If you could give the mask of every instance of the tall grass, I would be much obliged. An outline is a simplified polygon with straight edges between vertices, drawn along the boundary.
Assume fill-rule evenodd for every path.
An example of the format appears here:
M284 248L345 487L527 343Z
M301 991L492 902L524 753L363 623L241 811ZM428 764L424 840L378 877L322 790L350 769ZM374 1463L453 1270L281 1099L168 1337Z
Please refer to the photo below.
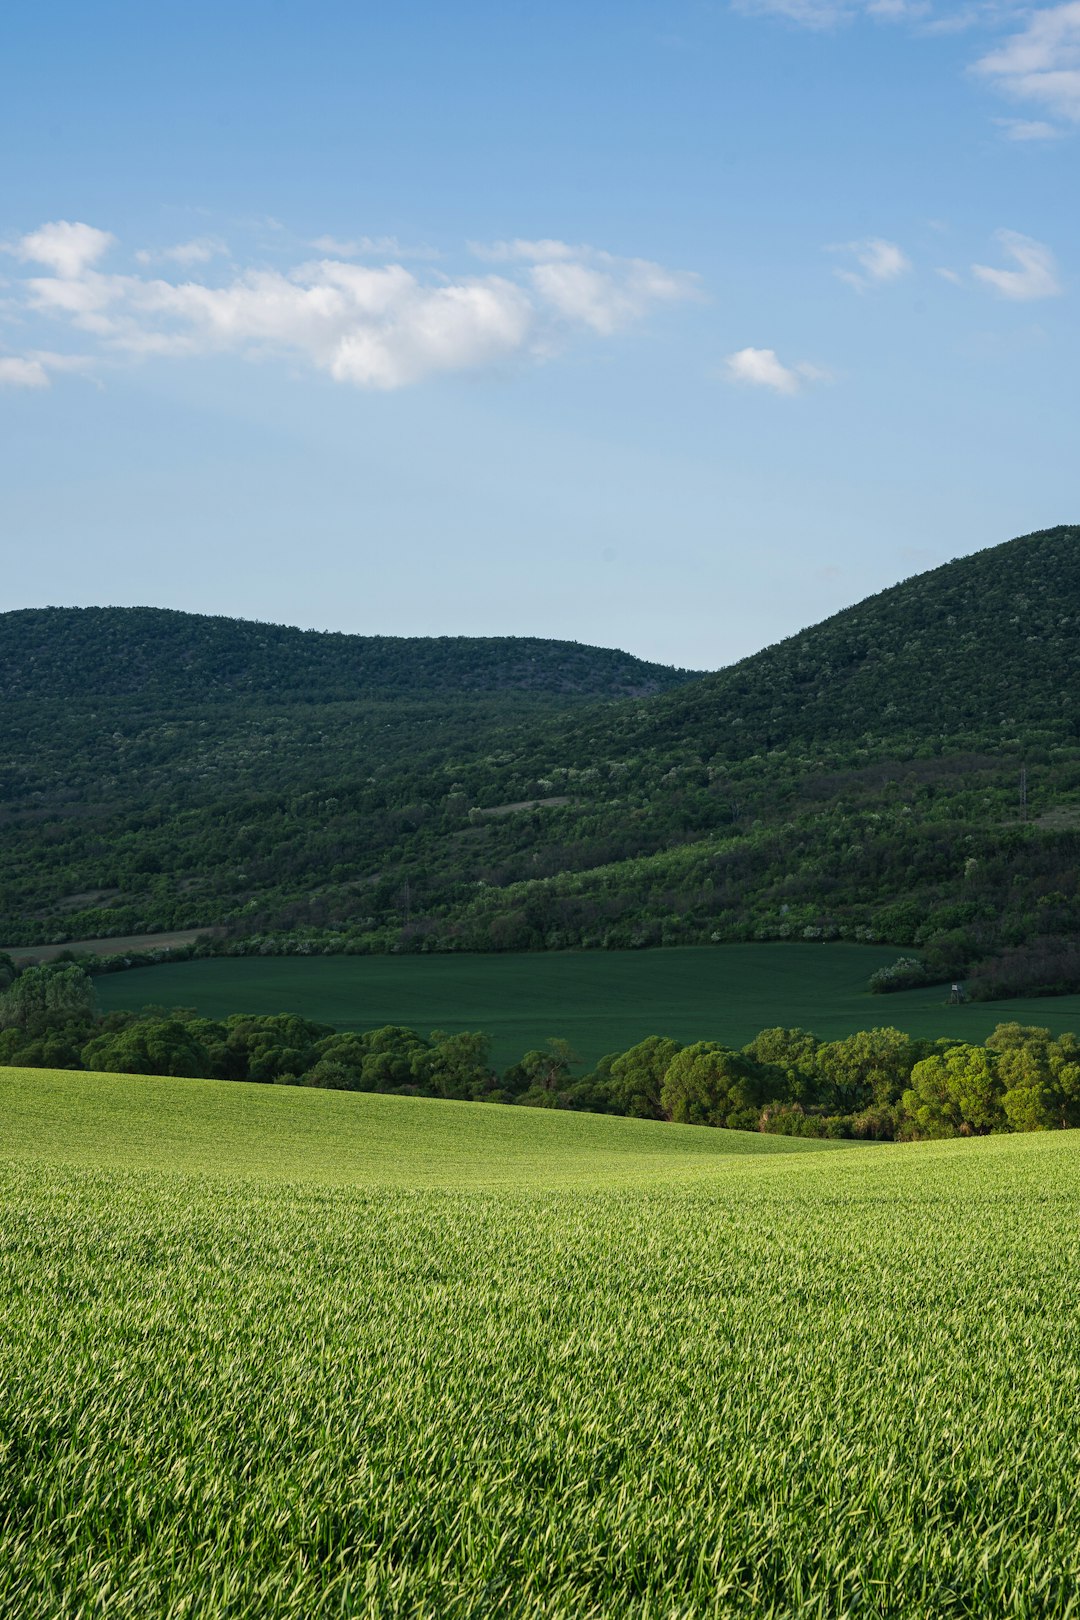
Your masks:
M670 1187L594 1139L592 1184L560 1185L557 1136L513 1192L459 1160L444 1187L395 1185L390 1163L361 1186L11 1160L4 1172L0 1262L0 1613L23 1617L415 1617L606 1620L610 1617L1077 1616L1080 1550L1080 1143L1064 1133L901 1148L725 1155L673 1168ZM372 1099L444 1118L508 1112ZM673 1129L637 1124L641 1140Z

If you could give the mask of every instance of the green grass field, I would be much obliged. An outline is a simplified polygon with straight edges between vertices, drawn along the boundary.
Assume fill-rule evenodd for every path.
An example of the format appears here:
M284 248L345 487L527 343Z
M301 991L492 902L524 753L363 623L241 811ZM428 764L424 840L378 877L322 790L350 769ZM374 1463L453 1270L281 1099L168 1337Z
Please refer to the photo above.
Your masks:
M366 1620L815 1620L1075 1617L1080 1610L1080 1134L1065 1132L913 1146L838 1147L615 1119L212 1082L2 1071L0 1123L4 1218L0 1241L0 1615L40 1620L294 1620L351 1616Z
M195 1006L203 1014L299 1012L346 1029L398 1024L420 1029L482 1029L494 1037L494 1060L500 1068L552 1036L567 1037L589 1065L607 1052L625 1049L648 1034L666 1034L687 1042L708 1038L741 1046L764 1027L800 1025L827 1039L888 1023L916 1036L954 1035L981 1042L999 1021L1013 1019L1049 1026L1053 1033L1080 1029L1080 996L959 1006L946 1006L946 986L878 997L865 990L871 972L901 954L896 948L763 944L696 947L641 952L226 959L133 970L96 979L102 1009L137 1008L148 1003Z
M581 1113L527 1109L231 1082L0 1069L0 1155L84 1167L256 1177L374 1187L511 1188L656 1183L715 1167L717 1157L849 1146L673 1125L658 1132L649 1122Z

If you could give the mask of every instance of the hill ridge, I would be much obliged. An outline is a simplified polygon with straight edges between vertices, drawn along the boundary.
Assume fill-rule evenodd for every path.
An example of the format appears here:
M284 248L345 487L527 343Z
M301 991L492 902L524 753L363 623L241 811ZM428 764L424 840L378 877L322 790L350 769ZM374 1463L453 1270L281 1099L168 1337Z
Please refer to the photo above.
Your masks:
M46 682L53 695L86 697L88 676L96 681L93 697L157 697L175 702L280 695L314 701L340 701L381 692L463 694L512 690L598 697L647 695L692 678L693 673L639 659L619 649L545 637L390 636L307 629L272 622L164 608L93 607L20 609L0 614L0 694L9 700L37 693Z

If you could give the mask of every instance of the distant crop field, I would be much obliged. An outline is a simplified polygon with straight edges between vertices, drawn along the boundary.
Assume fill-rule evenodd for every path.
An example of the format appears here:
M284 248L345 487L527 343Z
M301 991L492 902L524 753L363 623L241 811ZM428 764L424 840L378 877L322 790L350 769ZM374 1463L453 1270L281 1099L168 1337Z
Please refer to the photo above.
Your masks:
M96 980L102 1009L137 1008L149 1003L193 1006L207 1016L292 1011L347 1029L399 1024L420 1029L483 1029L494 1037L494 1061L501 1067L552 1036L566 1037L589 1065L608 1052L625 1049L649 1034L666 1034L687 1042L707 1038L741 1046L764 1027L805 1026L824 1038L842 1037L856 1030L889 1023L913 1035L983 1041L999 1021L1013 1019L1049 1026L1054 1033L1080 1029L1080 996L948 1007L947 986L875 997L865 989L871 972L901 955L898 949L849 945L762 944L683 948L637 952L223 959L134 970Z
M0 1247L0 1614L137 1617L567 1620L909 1616L927 1620L1075 1616L1080 1569L1080 1407L1080 1139L1068 1132L898 1147L833 1147L633 1121L283 1088L8 1070L0 1074L5 1219Z

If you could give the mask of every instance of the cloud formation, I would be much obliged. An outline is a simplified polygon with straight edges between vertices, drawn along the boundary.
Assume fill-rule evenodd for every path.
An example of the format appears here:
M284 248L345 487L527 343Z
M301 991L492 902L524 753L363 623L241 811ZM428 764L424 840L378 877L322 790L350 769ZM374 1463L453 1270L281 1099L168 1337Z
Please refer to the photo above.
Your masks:
M847 268L838 268L834 273L861 293L871 284L888 282L899 278L912 270L911 261L897 244L881 238L869 238L830 246L827 251L853 255L861 270L857 271Z
M1030 101L1069 121L1080 122L1080 0L1067 0L1067 3L1033 11L1025 27L976 62L975 71L993 82L1014 99Z
M49 378L45 367L40 360L30 357L0 356L0 387L43 388L48 386Z
M1001 295L1011 300L1026 301L1058 295L1062 290L1053 253L1046 245L1018 232L1002 229L995 233L996 240L1000 243L1005 254L1018 268L1010 269L974 264L971 271L977 278L993 288Z
M827 380L828 373L822 368L804 362L791 366L785 365L771 348L746 347L727 356L725 362L728 381L767 388L784 395L795 395L806 382Z
M644 260L620 258L595 249L552 242L496 244L479 255L508 265L504 271L451 277L433 271L423 278L398 262L367 266L329 255L283 270L251 267L222 282L105 272L99 263L115 244L112 235L88 225L57 221L23 237L8 251L50 273L25 277L19 284L22 310L65 323L96 340L99 354L188 355L225 352L293 354L339 381L373 389L397 389L439 373L481 370L520 358L546 356L578 331L608 337L661 304L696 295L696 278ZM207 238L155 255L190 267L214 256Z
M20 239L14 250L20 259L47 267L60 277L71 279L81 276L92 265L102 258L116 240L111 234L86 224L61 220L45 224Z

